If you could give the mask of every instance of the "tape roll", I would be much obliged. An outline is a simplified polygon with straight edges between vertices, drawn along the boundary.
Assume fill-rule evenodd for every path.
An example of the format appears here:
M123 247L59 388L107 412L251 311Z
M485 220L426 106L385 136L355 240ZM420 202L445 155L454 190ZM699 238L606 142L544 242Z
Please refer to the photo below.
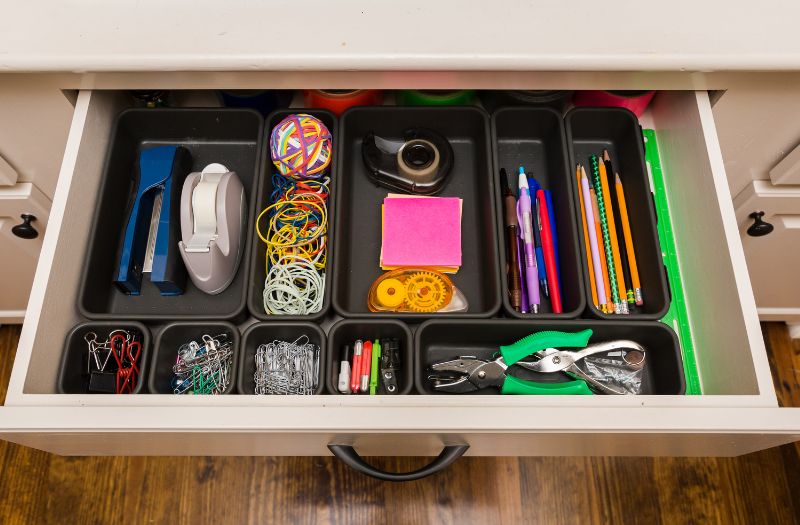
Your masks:
M433 179L439 167L441 157L438 149L434 144L429 141L421 139L413 139L404 143L397 152L397 162L400 173L418 183L428 182Z
M429 91L415 90L402 90L397 93L397 104L405 106L441 106L468 105L472 104L475 98L475 92L472 90L433 90Z
M378 90L304 90L305 105L310 108L314 108L325 109L339 116L350 107L378 105L382 100L382 92Z

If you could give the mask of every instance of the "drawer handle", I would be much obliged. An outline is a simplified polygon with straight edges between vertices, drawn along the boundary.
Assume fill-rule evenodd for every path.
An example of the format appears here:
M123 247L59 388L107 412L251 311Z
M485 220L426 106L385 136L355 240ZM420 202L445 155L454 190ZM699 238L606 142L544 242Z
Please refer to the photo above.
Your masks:
M415 471L404 473L397 473L385 472L370 465L349 445L341 445L329 444L328 448L334 455L350 467L368 476L385 481L401 482L418 480L432 475L445 469L466 452L470 446L466 444L445 446L439 456L427 465Z
M33 239L38 237L38 232L31 224L31 222L36 220L35 216L31 214L21 214L21 216L23 223L14 226L11 230L14 235L23 239Z
M770 233L774 230L774 226L772 224L765 222L762 218L766 213L762 211L749 213L750 218L754 219L754 223L747 229L747 233L749 236L756 237L764 236Z

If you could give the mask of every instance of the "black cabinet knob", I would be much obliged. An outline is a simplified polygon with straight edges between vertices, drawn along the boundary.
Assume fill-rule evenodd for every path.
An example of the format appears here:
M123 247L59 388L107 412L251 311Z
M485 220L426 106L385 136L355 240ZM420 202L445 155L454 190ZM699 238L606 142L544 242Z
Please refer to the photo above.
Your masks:
M18 237L25 239L33 239L38 237L38 231L30 224L37 219L33 214L22 214L21 217L24 222L11 228L12 233Z
M766 214L762 211L750 213L749 216L750 218L754 219L754 223L747 229L747 233L749 236L756 237L764 236L770 233L774 230L774 226L771 224L766 222L761 218Z

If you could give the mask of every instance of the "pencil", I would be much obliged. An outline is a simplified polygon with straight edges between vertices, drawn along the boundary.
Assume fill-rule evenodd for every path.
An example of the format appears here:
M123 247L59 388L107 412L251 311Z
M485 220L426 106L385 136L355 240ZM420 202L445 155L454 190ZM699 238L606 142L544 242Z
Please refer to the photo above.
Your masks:
M594 271L594 267L592 257L592 249L590 243L587 224L587 218L585 204L582 189L582 183L581 174L582 168L579 163L576 167L576 177L578 185L578 192L580 204L580 210L582 222L583 235L586 254L589 277L593 304L595 307L599 307L598 296Z
M605 256L600 256L600 267L602 274L603 286L606 302L600 306L603 313L613 313L614 311L612 300L612 296L607 265ZM593 220L598 244L598 248L603 244L603 240L601 228L601 224L598 205L598 201L594 189L590 189L591 203L593 210Z
M634 289L635 303L638 307L644 305L643 298L643 294L638 272L638 270L630 226L623 186L620 179L619 174L615 174L616 189L622 220L622 225L628 259L630 267L632 285Z
M604 162L599 162L600 179L605 207L606 219L608 224L609 236L613 258L613 269L616 278L618 301L615 303L618 305L619 313L628 313L624 280L622 272L622 266L612 204L611 201L610 189ZM613 271L610 267L609 272Z
M630 304L634 304L635 300L633 287L631 285L631 278L627 251L623 245L623 238L621 233L618 237L618 242L623 282L621 284L624 291L622 293L624 301ZM611 191L614 221L621 232L623 230L619 199L616 191ZM607 175L609 179L615 175L608 151L604 149L603 154L603 160Z
M591 155L590 160L594 188L597 198L597 203L607 269L611 292L612 313L621 313L621 306L619 294L619 290L615 268L615 258L610 235L610 227L609 215L607 211L608 198L603 195L607 193L607 182L604 187L600 169L603 165L596 155Z

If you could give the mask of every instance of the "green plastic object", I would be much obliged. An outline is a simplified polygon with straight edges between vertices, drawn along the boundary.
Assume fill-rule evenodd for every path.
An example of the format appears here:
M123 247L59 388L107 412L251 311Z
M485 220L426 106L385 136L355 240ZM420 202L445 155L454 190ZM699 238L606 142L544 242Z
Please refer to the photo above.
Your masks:
M661 321L671 327L678 334L683 361L687 395L701 395L701 389L694 348L694 342L689 321L677 252L665 182L666 177L662 169L658 150L655 130L645 129L643 133L647 165L651 181L658 220L658 234L671 291L672 300L669 310Z
M378 383L379 364L381 355L381 347L379 339L375 339L372 349L371 362L371 371L369 385L369 395L376 395L377 391Z
M537 352L551 347L578 348L586 347L593 333L591 329L587 329L582 331L573 333L556 331L542 331L529 335L510 345L500 346L500 353L504 361L509 367L524 358Z
M526 381L511 376L507 376L501 390L501 394L532 395L592 395L592 392L584 381L580 380L558 383L545 383Z
M438 91L403 90L396 92L396 101L397 105L406 106L446 106L469 105L473 103L475 99L475 92L472 90L460 90L450 91L446 90Z

